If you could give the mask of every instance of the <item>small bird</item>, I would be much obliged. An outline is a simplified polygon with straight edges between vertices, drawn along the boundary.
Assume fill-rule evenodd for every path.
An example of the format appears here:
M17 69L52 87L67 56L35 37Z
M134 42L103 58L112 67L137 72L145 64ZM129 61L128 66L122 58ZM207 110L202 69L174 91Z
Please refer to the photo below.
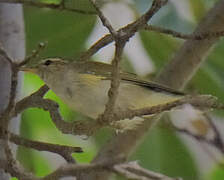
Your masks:
M108 91L110 87L112 76L112 65L98 62L88 61L76 61L70 62L57 58L50 58L43 60L35 66L26 66L21 68L21 70L36 74L48 85L50 89L66 103L71 109L79 112L91 118L96 119L100 114L104 112L105 106L108 101ZM124 72L120 72L120 77L121 79L118 91L118 95L114 111L136 109L149 107L174 101L183 97L184 93L172 89L153 82L143 80L139 78L134 74Z

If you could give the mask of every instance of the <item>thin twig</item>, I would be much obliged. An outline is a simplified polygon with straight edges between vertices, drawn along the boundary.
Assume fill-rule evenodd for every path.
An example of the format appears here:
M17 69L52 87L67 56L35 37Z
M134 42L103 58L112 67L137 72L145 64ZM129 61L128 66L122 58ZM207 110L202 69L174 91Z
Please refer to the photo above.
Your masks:
M5 170L7 172L11 174L11 176L16 177L19 179L24 180L39 180L39 178L35 177L33 174L25 172L25 171L20 165L16 164L11 164L6 160L0 159L0 168Z
M98 118L98 121L103 122L111 122L113 121L113 115L115 107L117 97L118 97L120 81L120 64L122 53L124 48L125 42L122 42L116 41L116 45L115 56L112 62L113 67L112 74L111 87L108 92L108 96L109 98L107 104L106 104L104 113Z
M16 95L17 82L18 74L18 70L19 72L17 65L13 63L13 59L10 58L10 57L4 49L3 47L0 47L0 56L1 54L10 65L11 71L11 84L9 97L9 101L7 106L5 110L0 115L0 120L2 117L2 123L4 124L3 122L9 121L9 117L10 111L14 108Z
M224 154L224 150L223 145L222 147L223 142L217 141L217 134L215 134L214 138L210 139L205 137L206 136L200 135L198 135L191 132L187 129L183 128L178 128L180 127L173 126L176 131L181 133L184 134L185 134L191 137L199 142L204 142L215 147L223 154Z
M209 32L197 34L186 34L175 31L171 29L164 28L156 26L150 25L145 24L142 28L143 29L149 31L153 31L164 34L170 35L174 37L184 39L188 39L201 40L208 39L216 37L220 37L224 36L224 31L216 32Z
M64 121L59 111L59 107L57 103L49 99L44 99L40 96L38 96L42 93L42 88L46 93L46 86L45 86L40 89L41 91L37 91L37 92L27 97L26 97L17 103L13 116L17 115L23 111L28 108L34 108L34 107L43 109L49 111L51 118L55 125L62 133L66 134L81 135L85 134L86 135L90 135L94 133L98 129L102 127L102 125L93 120L81 121L68 122Z
M215 135L214 140L214 144L219 150L220 148L220 150L224 155L224 143L222 138L222 134L221 136L220 132L217 127L208 113L204 113L204 116L207 120Z
M0 55L4 57L10 64L14 64L13 63L12 57L11 59L8 54L2 46L1 44L0 47Z
M114 40L111 34L108 34L106 35L100 39L95 43L86 51L82 53L79 59L80 60L84 61L87 60L93 55L98 52L101 48L106 46L112 42L114 41Z
M62 3L57 4L53 3L44 3L40 1L26 0L1 0L0 4L1 3L3 3L22 4L30 6L32 6L40 8L48 8L52 9L68 11L76 13L79 13L87 15L93 15L97 13L93 11L88 11L72 8L67 7L63 6L63 0Z
M16 94L16 90L18 81L18 72L19 70L17 64L16 64L13 62L14 60L10 58L6 51L5 51L2 46L0 49L0 54L9 62L11 71L11 83L9 97L9 101L7 106L0 116L1 127L2 137L5 155L6 157L7 166L13 167L15 171L19 171L20 166L16 159L14 157L11 149L9 145L9 141L10 135L8 132L8 129L9 123L11 119L11 114L14 109L15 105Z
M181 178L172 178L167 176L160 173L154 172L146 169L142 167L135 161L131 162L120 164L114 166L114 170L115 172L124 176L129 179L144 180L181 180Z
M176 107L180 106L184 104L190 104L200 109L224 109L224 105L218 102L216 97L209 95L199 95L197 96L187 96L183 98L167 103L144 108L140 109L132 110L121 111L120 109L119 113L114 114L114 119L118 120L117 121L128 118L129 119L131 119L137 116L144 116L156 114L166 111L168 111Z
M13 116L16 116L22 112L26 109L30 107L32 107L32 99L40 98L44 98L42 97L48 92L49 88L47 85L43 85L41 88L32 94L30 96L26 97L18 102L16 104Z
M148 22L159 9L167 3L167 0L154 0L151 7L150 6L149 10L135 21L121 28L117 31L117 36L118 36L124 40L127 41L140 29ZM87 60L93 55L99 51L102 47L104 47L114 41L114 39L112 35L111 34L107 34L93 45L85 52L81 54L81 56L79 60Z
M43 180L51 180L64 177L71 176L77 176L81 174L79 173L87 173L98 170L104 170L111 171L113 167L115 164L119 164L120 162L125 161L125 160L124 156L120 156L113 159L111 159L108 161L104 161L100 163L90 164L67 164L63 166L60 167L50 174L40 179Z
M135 162L124 163L120 164L120 162L124 161L126 159L120 158L115 158L114 160L98 163L89 164L77 165L67 164L63 166L62 166L50 174L40 179L43 180L50 180L69 176L73 176L77 177L80 173L90 173L90 172L102 170L111 171L115 173L131 179L137 178L139 180L181 180L181 178L171 178L165 175L158 173L150 171L141 167Z
M13 58L12 60L2 46L1 48L0 46L0 53L10 65L11 71L11 83L9 97L8 105L7 106L0 116L0 120L3 131L3 132L5 131L7 132L8 126L11 119L10 114L13 109L15 104L16 92L17 85L18 81L17 82L18 74L18 69L17 65L13 63ZM4 150L5 150L6 157L9 162L11 162L13 161L13 157L8 142L9 137L8 133L5 133L3 135Z
M19 165L16 165L10 166L7 161L3 160L0 159L0 167L8 172L12 175L20 179L27 180L53 180L65 177L72 176L77 177L82 173L89 173L95 171L99 171L103 170L110 171L123 176L130 179L143 180L181 180L181 178L172 178L162 174L145 169L138 165L136 162L120 163L125 161L124 157L122 156L109 161L99 163L87 164L66 164L60 167L51 173L44 177L38 178L33 175L30 173L25 172Z
M32 51L32 54L26 57L23 61L18 64L18 66L22 66L28 63L29 62L33 59L34 59L39 56L40 52L46 47L46 43L42 43L44 42L40 43L39 44L37 49Z
M70 163L74 163L74 160L71 155L73 153L80 153L84 151L79 147L70 146L55 144L43 142L30 140L19 136L15 134L8 132L9 136L9 140L14 143L18 145L20 145L28 148L32 148L39 151L47 151L55 153L61 155L66 161ZM2 137L1 133L0 135L0 139Z
M105 27L109 30L110 34L115 38L113 39L116 39L117 33L115 29L114 31L114 29L107 18L106 18L98 6L95 0L89 0L93 6L96 10L98 15L101 20L101 21Z
M6 108L2 113L0 116L3 120L2 122L5 122L9 120L9 118L7 118L7 114L8 116L11 110L12 109L13 109L15 103L16 91L17 84L18 70L17 65L13 63L13 59L10 58L6 51L5 51L3 47L0 47L0 56L1 54L10 65L11 71L11 85L10 89L9 100L8 104Z

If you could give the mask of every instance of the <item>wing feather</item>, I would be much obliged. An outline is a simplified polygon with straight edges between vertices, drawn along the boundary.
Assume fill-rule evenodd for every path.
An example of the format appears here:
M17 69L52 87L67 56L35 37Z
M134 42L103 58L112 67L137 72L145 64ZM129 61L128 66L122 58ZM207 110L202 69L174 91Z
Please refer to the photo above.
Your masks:
M157 83L150 81L144 80L136 76L135 74L126 72L121 72L120 77L121 77L121 81L125 83L135 84L143 87L148 88L153 91L159 92L163 92L168 94L179 95L185 95L185 93L181 92ZM111 79L112 69L113 68L112 65L99 62L88 61L88 63L80 63L80 72L92 74L100 76L103 80L104 79L110 80ZM106 77L104 78L101 77Z

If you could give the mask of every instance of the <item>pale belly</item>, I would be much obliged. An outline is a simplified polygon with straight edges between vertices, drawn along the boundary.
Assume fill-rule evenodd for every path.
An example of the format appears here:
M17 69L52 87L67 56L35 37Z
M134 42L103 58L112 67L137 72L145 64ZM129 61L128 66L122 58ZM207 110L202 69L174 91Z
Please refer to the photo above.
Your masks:
M94 119L98 117L98 115L104 112L105 106L108 100L108 96L107 93L110 87L110 81L106 80L101 81L97 81L85 82L85 80L83 84L77 84L73 83L73 86L69 85L62 85L56 88L51 87L54 92L72 109ZM181 96L174 95L155 92L152 92L150 89L138 86L128 83L121 83L119 89L119 94L116 103L116 109L126 110L127 109L136 109L141 108L148 107L169 102L177 99L181 97Z

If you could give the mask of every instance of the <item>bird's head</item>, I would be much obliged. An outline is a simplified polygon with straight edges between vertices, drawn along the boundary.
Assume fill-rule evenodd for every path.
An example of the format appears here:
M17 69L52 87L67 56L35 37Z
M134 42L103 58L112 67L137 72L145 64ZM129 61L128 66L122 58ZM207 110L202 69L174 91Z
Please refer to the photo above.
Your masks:
M42 60L38 63L34 65L26 65L21 67L20 69L21 71L33 73L38 75L42 78L45 78L43 77L47 75L45 74L54 73L60 71L61 71L66 68L65 67L68 62L59 58L49 58Z

